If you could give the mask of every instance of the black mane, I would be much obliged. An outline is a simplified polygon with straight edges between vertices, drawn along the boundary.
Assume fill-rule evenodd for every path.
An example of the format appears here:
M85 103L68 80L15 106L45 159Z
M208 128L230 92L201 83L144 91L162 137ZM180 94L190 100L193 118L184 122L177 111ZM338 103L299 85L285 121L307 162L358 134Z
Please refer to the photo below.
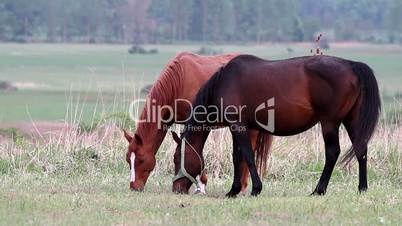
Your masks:
M223 66L202 86L196 95L195 99L192 104L193 105L193 109L198 106L203 106L207 108L208 108L208 106L212 104L212 100L214 96L216 88L216 86L219 82L222 75L223 69L224 71L225 66ZM184 133L185 131L186 133L187 128L194 126L198 126L199 124L192 115L188 122L185 125ZM198 117L198 119L202 120L206 120L207 114L202 118ZM193 113L192 111L191 114Z

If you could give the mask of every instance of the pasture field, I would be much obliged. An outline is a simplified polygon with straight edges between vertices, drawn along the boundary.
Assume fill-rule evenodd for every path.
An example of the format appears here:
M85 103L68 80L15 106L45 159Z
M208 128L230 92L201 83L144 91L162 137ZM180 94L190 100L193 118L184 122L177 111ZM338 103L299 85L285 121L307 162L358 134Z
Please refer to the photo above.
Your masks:
M107 139L102 131L114 130L106 126L93 133L78 133L73 128L62 134L63 138L56 134L46 143L33 143L18 139L13 144L3 145L3 156L0 162L0 223L6 225L14 224L23 225L218 225L397 225L402 221L402 154L399 148L402 142L401 129L381 128L374 138L370 146L368 175L369 181L369 190L361 195L357 191L358 177L356 163L345 169L336 166L326 196L320 197L308 196L315 186L323 167L324 152L319 129L315 127L304 134L289 138L279 138L275 140L274 151L269 161L269 173L263 178L264 186L263 192L256 199L247 195L232 199L224 199L224 194L229 190L232 179L232 169L230 155L231 140L221 131L216 131L205 148L205 156L210 177L206 195L176 195L171 192L172 160L174 144L169 136L157 156L158 163L148 182L145 192L133 192L128 189L129 174L128 165L123 161L126 143L117 130ZM346 135L343 130L340 137L343 151L349 146Z
M157 155L157 165L143 193L131 192L128 188L129 174L128 165L123 161L126 143L117 129L110 125L103 125L94 132L78 133L76 129L72 128L45 141L35 143L20 139L8 144L2 144L2 158L0 162L0 223L6 225L14 224L25 225L215 225L367 225L398 225L402 219L402 153L399 148L402 144L401 127L395 128L380 127L370 146L368 175L369 181L369 190L361 195L357 191L358 177L356 163L344 169L336 166L326 196L320 197L308 196L315 186L323 168L324 152L319 128L315 127L304 134L288 138L279 138L275 140L272 156L269 161L269 173L263 178L264 186L262 194L255 199L247 194L236 199L227 199L223 197L230 187L232 178L231 151L231 141L225 132L215 131L208 143L204 152L210 177L206 195L178 195L171 193L172 161L174 143L169 136ZM340 136L343 151L350 145L346 133L342 130ZM112 131L108 137L106 131Z
M221 196L230 188L229 179L222 184L212 180L207 197L195 195L174 195L169 191L171 178L151 179L148 190L142 193L135 193L128 191L127 183L128 179L127 174L111 174L101 173L89 176L77 176L73 178L63 176L51 177L40 175L24 174L17 177L7 175L2 178L0 201L0 220L2 225L12 225L16 224L25 225L100 225L398 225L402 220L402 191L400 185L385 178L371 178L371 183L370 191L361 195L357 194L357 177L333 176L327 196L321 197L309 197L308 194L317 181L317 177L300 174L298 179L284 179L266 180L262 194L256 198L246 196L233 199L226 199Z
M118 110L123 110L129 101L122 96L132 97L138 93L141 87L153 83L166 63L180 51L187 51L196 52L201 45L161 45L146 46L146 48L157 48L160 53L147 55L130 55L127 51L130 46L120 45L86 45L34 44L25 45L19 44L0 44L0 81L9 81L19 88L20 92L0 93L0 104L7 107L0 107L0 122L12 122L36 120L58 120L65 119L65 115L72 98L87 116L92 114L96 106L98 111L110 112L110 108L119 106ZM402 46L386 45L374 45L354 43L340 43L332 45L332 49L324 50L325 54L332 55L365 62L374 69L383 93L392 97L396 91L400 91L402 82L400 74L402 70ZM300 44L278 44L244 45L238 46L228 45L212 47L224 53L236 52L253 54L268 59L281 59L298 56L310 55L311 44L304 43ZM290 56L286 48L291 48L293 52ZM84 116L83 120L87 121L92 118Z
M157 48L160 53L153 55L131 55L127 53L129 46L117 45L0 44L0 81L8 81L19 89L12 92L0 92L0 225L280 225L398 225L402 220L402 92L402 46L349 43L336 43L323 53L365 62L374 69L381 88L384 105L382 119L370 144L368 154L368 176L369 190L361 195L357 192L358 174L356 162L344 168L336 166L325 197L309 197L318 180L324 165L324 148L319 125L300 135L287 138L275 138L272 155L268 163L268 173L263 177L263 193L255 199L247 194L235 199L225 199L224 194L229 190L232 180L231 140L225 131L216 131L211 135L204 150L209 178L206 195L176 195L171 192L173 172L173 153L175 145L169 134L157 155L157 165L143 193L132 192L128 189L129 170L124 158L127 145L118 126L132 127L124 116L130 100L139 95L140 88L153 82L164 65L179 51L197 51L201 45L152 45L145 48ZM251 53L269 59L281 59L290 57L287 48L292 48L292 56L310 55L310 44L227 45L213 47L226 53L231 52ZM343 128L340 134L342 154L351 144Z

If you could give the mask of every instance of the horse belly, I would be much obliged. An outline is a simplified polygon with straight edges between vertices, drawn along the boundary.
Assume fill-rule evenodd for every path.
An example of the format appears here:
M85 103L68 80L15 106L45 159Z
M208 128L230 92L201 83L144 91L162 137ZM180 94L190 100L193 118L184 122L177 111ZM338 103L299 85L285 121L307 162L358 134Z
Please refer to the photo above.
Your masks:
M307 105L287 105L285 106L281 105L281 102L276 102L276 104L266 109L258 111L255 115L255 121L252 126L260 130L264 130L274 135L283 136L288 136L298 134L307 130L316 124L318 120L315 116L314 111Z
M301 115L289 116L286 118L282 119L282 118L278 119L275 121L276 125L275 130L273 134L280 136L289 136L298 134L303 132L309 129L315 125L319 121L313 115L309 115L305 114L306 115L299 114Z

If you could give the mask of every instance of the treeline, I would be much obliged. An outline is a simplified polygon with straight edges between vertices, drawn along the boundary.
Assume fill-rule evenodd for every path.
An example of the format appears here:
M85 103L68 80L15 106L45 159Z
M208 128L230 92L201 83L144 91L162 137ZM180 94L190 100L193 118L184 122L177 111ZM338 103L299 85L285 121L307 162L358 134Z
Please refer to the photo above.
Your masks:
M317 32L324 32L328 38L339 40L354 40L380 42L402 42L402 0L397 0L0 0L0 41L30 42L85 42L136 43L161 43L201 41L206 42L223 42L310 41Z

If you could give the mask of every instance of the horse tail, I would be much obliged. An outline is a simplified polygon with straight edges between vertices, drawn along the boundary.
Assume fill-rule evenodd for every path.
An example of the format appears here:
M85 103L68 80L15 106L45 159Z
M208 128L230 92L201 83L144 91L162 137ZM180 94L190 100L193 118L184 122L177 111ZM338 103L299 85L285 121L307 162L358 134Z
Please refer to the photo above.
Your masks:
M256 151L256 165L259 172L260 177L263 177L266 172L267 165L267 161L270 155L273 138L273 136L268 133L260 132L259 133L257 138Z
M371 68L367 65L363 63L350 61L350 63L353 73L357 76L360 85L361 93L359 98L361 98L360 105L360 112L355 127L357 136L355 136L352 143L352 147L347 151L340 162L343 165L347 165L352 159L354 155L358 156L362 156L367 146L368 141L370 140L373 134L378 121L381 110L381 102L378 85L374 74Z

